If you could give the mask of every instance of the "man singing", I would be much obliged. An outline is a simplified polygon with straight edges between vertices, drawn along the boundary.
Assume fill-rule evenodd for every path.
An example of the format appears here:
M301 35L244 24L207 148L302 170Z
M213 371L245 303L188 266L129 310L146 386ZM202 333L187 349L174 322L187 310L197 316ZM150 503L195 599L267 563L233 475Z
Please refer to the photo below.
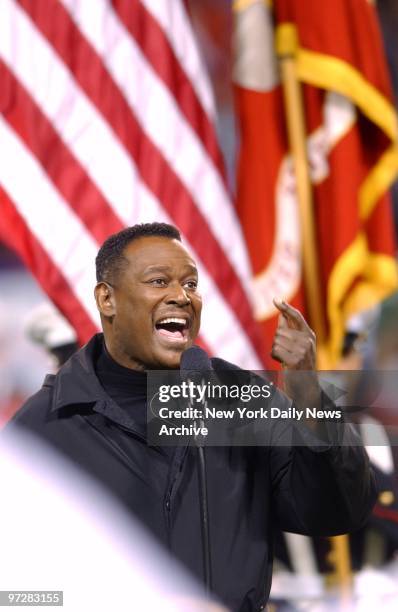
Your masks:
M97 281L95 297L104 333L96 335L61 368L57 375L47 377L42 389L28 401L9 426L26 428L55 447L80 467L101 481L199 580L203 580L203 557L195 448L149 446L146 442L146 371L157 369L179 369L182 352L193 345L199 332L202 303L198 287L198 272L192 256L182 244L178 229L166 224L152 223L130 227L112 236L103 244L96 259ZM366 520L375 500L374 480L365 451L349 426L344 424L344 444L325 444L325 430L312 423L308 438L304 434L300 444L289 446L206 447L205 451L207 468L207 487L213 592L234 612L260 611L267 602L271 583L273 530L276 525L284 530L309 535L334 535L358 529ZM310 370L315 368L315 336L298 311L283 302L277 304L281 315L272 350L273 357L282 362L287 370ZM211 366L216 372L223 360L211 359ZM291 401L284 397L285 407Z

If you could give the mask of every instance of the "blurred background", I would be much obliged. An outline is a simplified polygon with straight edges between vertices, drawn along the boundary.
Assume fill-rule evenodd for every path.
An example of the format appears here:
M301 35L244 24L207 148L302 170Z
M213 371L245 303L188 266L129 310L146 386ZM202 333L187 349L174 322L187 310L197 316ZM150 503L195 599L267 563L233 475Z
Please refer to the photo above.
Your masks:
M398 188L397 109L398 93L398 3L394 0L328 0L318 4L297 0L143 0L138 3L30 0L0 1L0 364L0 427L41 384L46 372L53 371L100 326L92 295L95 253L105 237L126 225L156 220L176 223L199 263L205 307L201 343L211 352L248 368L277 367L268 357L276 322L272 297L282 297L301 309L318 335L319 368L341 370L398 369L398 279L397 272ZM379 476L380 496L370 526L350 540L350 569L370 572L358 582L361 592L397 609L398 506L397 448L386 430L382 449L370 451ZM336 584L352 580L331 556L330 541L292 541L281 533L278 545L278 580L274 580L274 609L295 609L295 602L284 602L293 591L311 599L315 610L325 585L320 571ZM389 424L397 418L396 406L387 406ZM300 577L303 558L307 579ZM364 599L358 598L358 609L365 609Z

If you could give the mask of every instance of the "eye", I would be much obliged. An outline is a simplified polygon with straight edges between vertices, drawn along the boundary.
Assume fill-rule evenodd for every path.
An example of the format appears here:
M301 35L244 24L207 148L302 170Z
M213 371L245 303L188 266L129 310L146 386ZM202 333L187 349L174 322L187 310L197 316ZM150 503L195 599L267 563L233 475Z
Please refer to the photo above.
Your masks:
M155 278L148 281L148 283L152 285L162 287L167 286L167 282L166 279L162 278Z
M198 281L196 280L189 280L184 283L184 287L192 291L192 290L194 291L197 289L198 285Z

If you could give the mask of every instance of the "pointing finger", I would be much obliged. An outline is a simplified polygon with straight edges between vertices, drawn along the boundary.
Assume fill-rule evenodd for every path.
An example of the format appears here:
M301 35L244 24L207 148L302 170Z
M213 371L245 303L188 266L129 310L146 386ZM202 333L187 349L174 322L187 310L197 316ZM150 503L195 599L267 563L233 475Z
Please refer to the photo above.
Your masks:
M289 327L295 329L303 331L312 331L300 311L295 308L289 304L281 300L273 300L275 306L284 317L287 322Z

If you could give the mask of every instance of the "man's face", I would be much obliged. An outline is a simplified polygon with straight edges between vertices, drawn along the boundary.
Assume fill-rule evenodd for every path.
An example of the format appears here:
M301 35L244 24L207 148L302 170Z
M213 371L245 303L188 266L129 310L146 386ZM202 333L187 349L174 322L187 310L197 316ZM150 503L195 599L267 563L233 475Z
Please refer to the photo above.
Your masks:
M112 312L106 319L112 323L107 326L106 341L108 349L116 361L128 367L139 370L163 368L179 368L181 353L192 345L199 332L202 303L197 288L198 275L194 260L178 240L160 237L142 237L131 242L123 253L129 264L119 275L112 292L111 301ZM101 313L107 315L106 309L100 307Z

